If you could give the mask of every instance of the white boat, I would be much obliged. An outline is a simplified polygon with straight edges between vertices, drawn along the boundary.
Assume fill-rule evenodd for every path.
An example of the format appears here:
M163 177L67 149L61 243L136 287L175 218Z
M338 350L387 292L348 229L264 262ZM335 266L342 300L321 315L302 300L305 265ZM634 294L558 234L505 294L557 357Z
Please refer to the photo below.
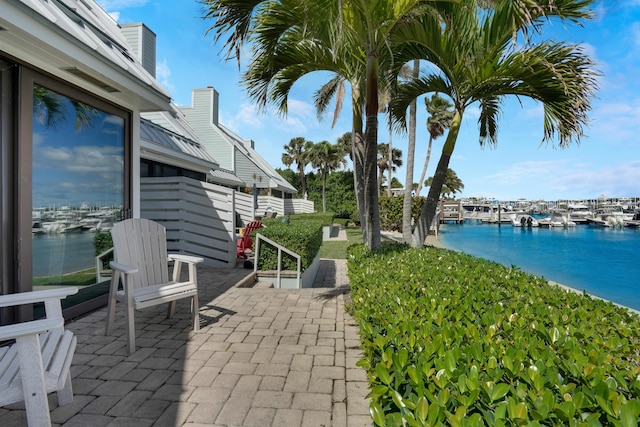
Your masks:
M521 215L511 214L511 222L514 227L538 227L539 225L538 220L533 217L529 215L525 214L526 215Z
M539 225L542 227L547 227L551 228L560 227L572 227L576 226L576 222L572 221L569 216L568 212L560 210L554 210L550 216L546 218L539 220Z
M623 227L626 222L633 220L633 214L629 214L624 212L621 207L606 207L598 210L594 216L587 219L589 225L600 227Z
M586 204L582 203L571 203L568 205L569 215L569 219L577 223L582 224L587 223L588 218L593 217L593 211Z

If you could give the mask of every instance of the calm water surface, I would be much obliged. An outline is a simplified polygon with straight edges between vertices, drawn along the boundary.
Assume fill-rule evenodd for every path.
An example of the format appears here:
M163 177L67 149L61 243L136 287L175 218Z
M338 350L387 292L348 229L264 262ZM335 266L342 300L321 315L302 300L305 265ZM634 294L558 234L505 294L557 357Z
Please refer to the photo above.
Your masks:
M496 225L473 222L466 222L460 225L446 224L441 227L439 239L443 246L497 262L507 266L516 266L522 270L635 309L640 311L640 230L629 228L598 228L582 225L570 228L526 228L514 227L509 224Z
M83 233L56 234L43 234L32 237L33 264L33 277L53 276L66 274L90 268L95 267L95 258L94 233L82 232Z

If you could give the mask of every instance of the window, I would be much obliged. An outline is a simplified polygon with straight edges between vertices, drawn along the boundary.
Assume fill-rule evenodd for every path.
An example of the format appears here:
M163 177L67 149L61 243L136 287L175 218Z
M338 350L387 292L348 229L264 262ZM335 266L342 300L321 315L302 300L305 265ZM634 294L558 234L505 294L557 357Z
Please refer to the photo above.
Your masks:
M124 218L129 210L129 149L130 117L128 113L89 95L59 82L25 69L20 84L21 97L18 177L19 233L24 244L21 251L17 269L21 278L20 291L51 286L79 286L80 292L64 301L65 308L76 305L73 315L99 306L105 302L109 277L97 275L96 255L110 246L109 231L113 223Z

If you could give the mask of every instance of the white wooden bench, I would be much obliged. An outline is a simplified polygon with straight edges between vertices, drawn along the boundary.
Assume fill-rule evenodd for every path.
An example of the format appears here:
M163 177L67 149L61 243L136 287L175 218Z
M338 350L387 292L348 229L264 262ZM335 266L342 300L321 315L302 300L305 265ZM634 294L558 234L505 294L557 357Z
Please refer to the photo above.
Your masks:
M166 247L166 229L162 225L150 220L138 218L125 220L114 225L111 231L115 252L115 261L109 262L113 272L110 288L105 334L110 335L115 315L116 301L121 301L126 306L126 317L129 352L135 352L135 310L141 309L161 304L168 303L168 319L174 314L176 299L191 298L191 306L193 330L199 330L199 311L196 264L202 262L203 258L180 254L168 254ZM183 263L188 265L188 281L179 282ZM170 260L175 262L171 281L168 275L168 264ZM120 279L123 286L119 289Z
M0 406L25 401L28 426L50 426L50 418L47 394L57 390L59 406L73 402L73 394L70 373L70 367L77 341L76 337L69 331L65 329L60 300L79 291L75 286L48 290L19 293L0 296L0 307L16 306L44 302L46 317L42 319L4 326L0 326L0 341L8 341L0 349Z

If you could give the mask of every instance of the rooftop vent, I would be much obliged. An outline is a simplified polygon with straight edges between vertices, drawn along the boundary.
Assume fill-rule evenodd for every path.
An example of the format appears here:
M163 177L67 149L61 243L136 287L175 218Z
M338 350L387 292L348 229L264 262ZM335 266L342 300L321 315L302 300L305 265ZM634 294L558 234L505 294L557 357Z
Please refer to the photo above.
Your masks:
M69 73L78 77L110 93L119 92L119 90L109 85L97 78L92 76L85 72L75 67L69 67L65 68L62 68L62 70L69 72Z

